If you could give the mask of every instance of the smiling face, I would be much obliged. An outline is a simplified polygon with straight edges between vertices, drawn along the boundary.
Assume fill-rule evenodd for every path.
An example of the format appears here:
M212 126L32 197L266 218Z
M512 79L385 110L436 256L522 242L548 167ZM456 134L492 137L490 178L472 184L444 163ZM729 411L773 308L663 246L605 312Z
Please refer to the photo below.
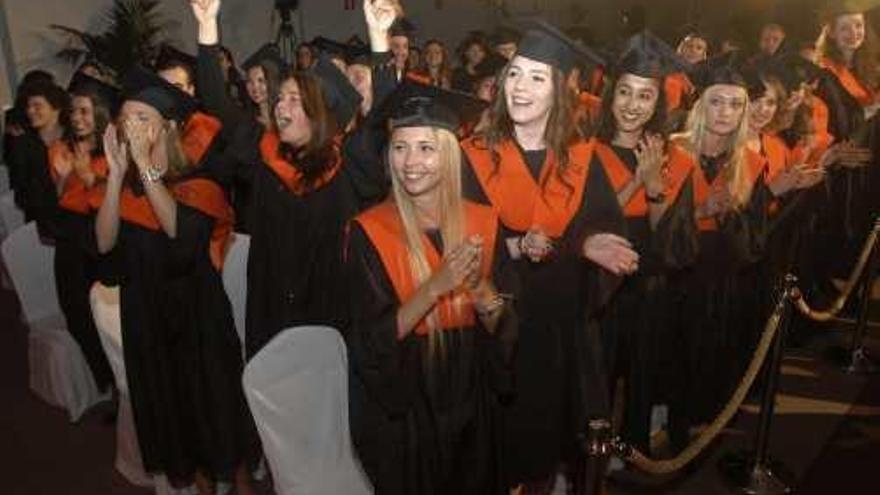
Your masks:
M703 61L707 58L708 50L708 45L705 39L695 36L688 36L682 41L678 51L681 56L690 64L696 64Z
M776 114L782 95L778 94L777 87L764 83L765 91L762 96L752 101L749 106L749 123L750 129L754 132L759 133L765 129L773 120Z
M85 139L91 136L95 133L95 122L94 107L91 98L84 96L73 96L70 119L71 129L74 135L78 139Z
M60 116L60 110L53 107L45 97L40 95L28 97L26 112L27 116L32 127L37 131L52 127L58 123Z
M275 118L280 141L296 147L301 147L308 143L311 138L311 124L303 106L302 98L299 86L295 79L289 78L283 82L280 88L278 102L275 107Z
M748 96L745 89L739 86L722 84L707 88L703 97L705 101L705 107L706 129L711 133L721 136L729 136L737 130L744 116L748 101Z
M442 181L439 146L436 133L432 127L405 127L396 129L392 132L389 148L389 160L391 169L397 181L405 192L411 197L419 197L435 192Z
M423 58L426 66L430 68L438 68L444 63L444 51L443 46L438 43L430 43L425 46Z
M268 95L265 73L264 69L260 66L255 66L248 69L246 86L247 92L250 98L255 104L260 105L267 101Z
M857 14L847 14L838 16L830 26L829 35L834 41L838 48L842 52L853 52L862 46L866 37L866 29L864 15L859 13Z
M514 124L523 126L530 125L546 125L552 109L554 97L554 91L552 67L547 64L529 59L522 56L516 56L511 63L505 76L503 84L505 101L508 113Z
M395 65L399 68L407 67L406 66L409 55L409 38L405 36L391 36L389 42L389 46L393 56Z
M654 114L659 96L659 82L655 79L642 77L627 73L618 78L616 83L611 107L616 126L618 132L640 132L650 120Z

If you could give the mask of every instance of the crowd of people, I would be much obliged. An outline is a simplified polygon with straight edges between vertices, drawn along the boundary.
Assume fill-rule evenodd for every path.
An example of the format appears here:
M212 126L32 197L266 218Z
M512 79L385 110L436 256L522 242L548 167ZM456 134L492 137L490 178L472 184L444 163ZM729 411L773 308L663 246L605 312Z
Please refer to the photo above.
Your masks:
M523 20L486 33L472 32L451 57L444 41L429 38L418 46L415 27L396 0L364 0L368 44L319 39L301 46L290 66L273 45L264 46L238 68L220 41L220 0L190 0L198 26L198 55L166 49L149 65L110 75L99 62L83 63L65 90L44 70L26 75L6 120L3 150L17 204L54 247L57 289L65 316L101 390L114 385L90 312L88 290L95 281L120 288L125 368L145 469L207 495L218 480L233 481L238 494L254 493L249 474L262 451L241 387L242 368L279 332L300 325L330 325L345 338L350 364L350 425L357 456L377 494L550 493L560 473L573 483L584 457L581 441L590 419L610 417L614 396L625 404L616 426L629 444L650 453L653 411L666 407L671 453L687 447L694 428L715 418L743 374L784 273L796 272L808 297L818 301L835 295L834 279L846 277L877 215L880 190L875 140L880 68L870 16L842 1L824 13L816 42L790 42L781 22L763 26L757 54L723 43L715 54L708 34L692 31L674 48L640 25L619 46L599 46L576 28L566 33L539 19ZM239 342L220 274L232 232L250 235L244 343Z

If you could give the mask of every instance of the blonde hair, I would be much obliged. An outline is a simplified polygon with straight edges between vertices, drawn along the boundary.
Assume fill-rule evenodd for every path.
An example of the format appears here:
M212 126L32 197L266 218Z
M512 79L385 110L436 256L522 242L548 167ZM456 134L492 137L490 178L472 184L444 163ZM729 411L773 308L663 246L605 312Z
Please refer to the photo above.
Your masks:
M746 98L746 102L740 122L736 130L727 137L724 148L730 157L722 171L721 175L734 201L737 208L742 208L749 202L753 186L753 182L748 173L747 151L749 102L748 95L744 87L743 94ZM702 94L693 107L688 117L685 131L670 138L686 149L695 159L699 161L703 144L709 131L706 125L706 96L712 89L708 88Z
M461 168L461 151L457 137L450 131L439 128L431 128L437 146L440 174L439 226L443 242L443 255L448 254L465 240L465 224L462 195ZM408 248L410 269L416 286L420 286L433 275L430 267L422 240L422 230L418 224L415 205L393 171L391 172L392 195L403 226L404 239ZM429 343L429 351L432 355L439 349L443 350L443 332L439 330L439 316L435 307L425 319L430 330ZM455 294L453 303L456 310L460 308L464 294ZM387 161L390 165L390 149Z

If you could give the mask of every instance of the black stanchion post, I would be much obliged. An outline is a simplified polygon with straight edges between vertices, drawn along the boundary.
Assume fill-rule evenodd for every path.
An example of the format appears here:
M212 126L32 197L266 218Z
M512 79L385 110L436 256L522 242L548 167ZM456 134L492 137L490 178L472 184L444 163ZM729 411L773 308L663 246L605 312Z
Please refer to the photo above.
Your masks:
M726 456L721 460L720 469L730 483L743 493L750 495L775 495L791 493L791 477L788 470L778 463L771 461L769 454L770 431L775 408L775 402L784 351L785 336L791 319L793 309L792 304L797 278L788 274L785 279L785 286L778 305L783 305L780 323L774 340L770 359L765 365L765 380L754 452L742 452Z
M589 421L587 435L583 447L586 458L575 483L574 491L575 495L603 495L605 475L612 450L611 425L607 419L594 419Z
M861 289L859 305L859 312L851 343L849 354L849 363L844 367L844 371L849 374L872 374L878 372L878 367L870 358L865 349L864 342L867 332L869 321L871 297L873 282L878 275L877 271L880 266L880 255L876 246L871 254L861 282Z

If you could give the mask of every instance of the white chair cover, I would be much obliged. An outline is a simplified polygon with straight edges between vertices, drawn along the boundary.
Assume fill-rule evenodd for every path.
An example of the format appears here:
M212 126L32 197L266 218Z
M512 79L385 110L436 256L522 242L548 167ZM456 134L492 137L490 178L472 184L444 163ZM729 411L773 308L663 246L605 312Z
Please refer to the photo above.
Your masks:
M246 367L243 379L244 389L264 447L278 495L329 495L342 494L357 495L374 493L354 454L351 443L348 418L347 356L344 341L335 329L324 327L297 327L280 333L254 357Z
M226 255L222 275L225 291L232 307L235 325L244 353L244 341L247 286L247 262L250 244L250 235L235 233Z
M184 495L195 492L194 487L173 489L165 476L148 474L144 468L135 427L132 408L128 390L123 350L120 305L120 293L118 287L108 287L96 282L90 292L91 309L103 348L113 371L115 382L118 392L118 408L116 424L116 455L114 465L118 472L133 485L144 487L154 487L156 495Z
M0 250L20 302L23 319L29 327L29 384L34 393L48 403L66 409L72 422L77 421L87 409L108 397L100 395L91 372L79 347L66 328L55 289L53 256L55 249L40 243L35 224L31 222L15 231L4 241Z
M4 238L18 228L24 225L24 213L14 204L14 196L12 191L7 191L0 194L0 225L0 238Z

